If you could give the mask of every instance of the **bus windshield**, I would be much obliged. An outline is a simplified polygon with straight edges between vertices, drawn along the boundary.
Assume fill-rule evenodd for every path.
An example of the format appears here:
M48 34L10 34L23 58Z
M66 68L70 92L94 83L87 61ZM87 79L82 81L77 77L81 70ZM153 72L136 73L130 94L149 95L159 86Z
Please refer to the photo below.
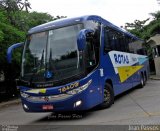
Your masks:
M83 59L83 55L78 52L77 45L77 36L79 32L82 28L82 24L76 24L78 25L74 25L60 28L43 32L33 34L28 36L25 45L22 61L22 78L27 81L38 82L53 81L57 81L71 77L75 75L77 75L83 72L84 68Z

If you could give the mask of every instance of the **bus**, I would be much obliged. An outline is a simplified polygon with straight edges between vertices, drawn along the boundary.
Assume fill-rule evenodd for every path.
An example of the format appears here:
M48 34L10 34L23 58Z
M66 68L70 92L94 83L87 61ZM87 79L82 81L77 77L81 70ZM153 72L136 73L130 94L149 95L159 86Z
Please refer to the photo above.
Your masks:
M8 48L7 57L9 63L11 63L13 49L22 46L23 48L21 68L21 75L17 86L20 91L20 93L23 109L27 112L47 112L70 111L88 110L96 106L103 108L109 108L114 102L114 97L136 86L144 87L149 75L149 67L147 54L145 54L144 41L140 39L132 34L104 19L99 16L89 15L90 16L85 16L73 18L67 18L54 21L40 25L30 29L27 34L25 42L15 44Z

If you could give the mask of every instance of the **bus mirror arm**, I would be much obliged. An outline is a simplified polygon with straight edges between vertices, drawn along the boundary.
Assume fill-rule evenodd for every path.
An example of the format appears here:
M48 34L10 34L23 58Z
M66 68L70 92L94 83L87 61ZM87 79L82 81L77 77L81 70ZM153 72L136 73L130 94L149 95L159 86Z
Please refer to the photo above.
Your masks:
M17 43L10 46L7 50L7 61L10 65L11 64L12 58L12 53L14 49L21 47L24 45L24 42L20 42L22 43Z
M89 38L94 34L94 30L88 29L82 29L79 33L77 39L77 46L79 51L83 51L85 48L86 43L87 39L88 38Z

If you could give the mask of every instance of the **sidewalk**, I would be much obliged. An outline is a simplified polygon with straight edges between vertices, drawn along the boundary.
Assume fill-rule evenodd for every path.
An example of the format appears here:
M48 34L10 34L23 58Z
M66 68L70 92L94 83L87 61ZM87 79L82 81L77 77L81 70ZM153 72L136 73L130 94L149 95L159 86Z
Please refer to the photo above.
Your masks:
M17 99L6 101L0 103L0 109L6 107L10 106L11 105L19 104L21 101L18 97Z
M160 76L156 75L150 75L150 79L155 80L160 80Z

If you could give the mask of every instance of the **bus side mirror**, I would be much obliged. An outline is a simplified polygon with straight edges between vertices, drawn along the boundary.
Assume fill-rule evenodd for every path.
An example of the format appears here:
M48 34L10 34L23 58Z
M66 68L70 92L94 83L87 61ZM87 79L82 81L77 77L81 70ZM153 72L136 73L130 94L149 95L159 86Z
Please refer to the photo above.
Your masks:
M94 33L94 31L90 29L82 29L79 33L77 39L77 46L79 51L83 51L84 50L86 45L87 37L91 37L89 36Z
M12 59L12 53L14 49L24 46L24 43L22 41L21 43L17 43L10 46L7 51L7 62L10 63L11 63Z

